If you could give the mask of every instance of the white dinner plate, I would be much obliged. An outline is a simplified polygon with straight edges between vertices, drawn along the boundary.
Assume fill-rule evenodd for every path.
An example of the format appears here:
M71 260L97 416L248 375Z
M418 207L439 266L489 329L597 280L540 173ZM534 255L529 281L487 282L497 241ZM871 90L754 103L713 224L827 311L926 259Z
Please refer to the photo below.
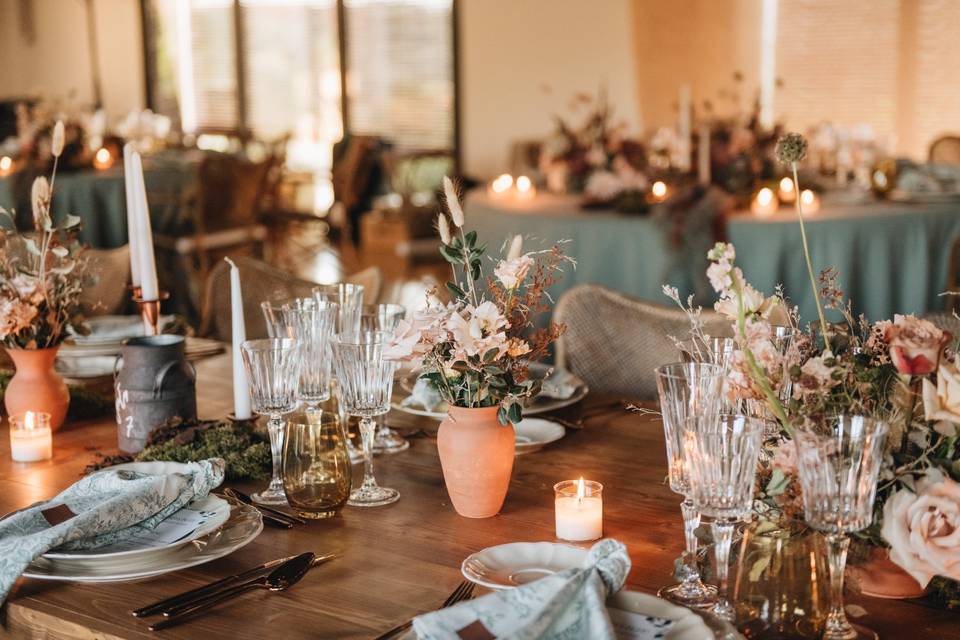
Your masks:
M707 613L701 612L675 605L652 595L630 590L622 590L607 599L607 609L618 640L650 639L659 638L666 640L712 640L716 639L733 640L742 638L733 626ZM649 622L668 621L665 633L657 636ZM648 633L637 633L638 628L645 629Z
M24 577L45 580L100 583L129 581L157 576L206 563L227 555L246 545L255 539L263 529L261 515L256 508L239 503L230 503L230 517L218 530L172 550L142 558L129 559L125 562L77 564L40 557L30 564L23 574Z
M111 546L100 547L95 549L53 552L46 553L41 557L61 563L81 564L86 563L125 563L135 561L139 562L152 555L166 553L216 531L229 520L231 512L230 504L225 500L213 494L192 502L183 508L197 513L198 526L188 534L168 544L134 549L117 550Z
M551 542L518 542L489 547L468 556L461 565L461 572L465 578L481 586L493 589L503 589L512 588L568 569L580 567L586 559L589 550L571 545Z
M564 427L547 419L537 418L524 418L518 423L514 425L516 443L515 448L516 455L521 455L538 451L548 444L561 439L565 434Z

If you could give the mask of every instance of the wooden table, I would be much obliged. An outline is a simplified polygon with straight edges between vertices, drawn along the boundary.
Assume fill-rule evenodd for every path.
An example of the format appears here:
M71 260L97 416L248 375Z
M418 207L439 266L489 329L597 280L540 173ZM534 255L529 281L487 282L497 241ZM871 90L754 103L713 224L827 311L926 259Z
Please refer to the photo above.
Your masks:
M485 547L506 542L554 540L553 483L581 476L604 483L604 534L627 543L634 564L626 586L651 593L671 580L672 565L683 546L678 499L664 483L665 461L660 423L650 418L614 410L585 420L586 428L574 431L541 452L517 457L507 500L499 517L482 520L463 519L453 511L444 488L434 439L414 438L408 451L376 459L378 480L402 492L398 504L374 509L346 508L340 518L314 523L288 531L268 528L251 544L232 555L209 564L141 582L94 585L21 580L6 606L4 637L89 638L285 638L369 638L418 613L436 608L461 580L459 569L463 557ZM272 559L306 551L342 553L342 557L315 569L293 589L283 594L251 593L192 622L154 635L129 610ZM0 514L52 496L76 480L93 457L90 446L109 452L116 444L114 422L109 419L67 426L56 435L54 460L30 465L10 463L8 438L0 436ZM960 616L913 602L850 598L869 612L862 620L887 638L960 638ZM222 356L200 363L198 384L201 416L222 416L231 408L229 357ZM435 429L435 422L391 414L390 422ZM611 399L588 398L585 408Z

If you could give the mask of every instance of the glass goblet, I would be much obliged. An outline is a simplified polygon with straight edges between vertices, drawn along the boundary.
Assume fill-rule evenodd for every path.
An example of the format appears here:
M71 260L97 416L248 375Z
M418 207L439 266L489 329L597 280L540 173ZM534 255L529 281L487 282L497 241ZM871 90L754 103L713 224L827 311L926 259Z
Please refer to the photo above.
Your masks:
M299 342L303 364L301 368L299 388L299 398L310 412L316 411L321 403L329 399L330 395L332 356L330 350L330 343L339 308L337 304L310 298L298 298L282 305L282 317L292 336Z
M697 540L695 532L700 522L700 516L691 499L683 436L687 418L693 415L711 416L719 413L724 372L722 366L706 363L672 363L655 369L667 453L670 489L684 497L681 506L684 526L685 550L679 583L660 589L659 596L685 606L704 608L712 606L716 599L716 588L702 583L697 566Z
M271 445L272 465L272 477L267 489L251 496L254 500L263 504L287 504L281 475L284 425L283 416L295 410L298 404L298 384L301 362L298 342L289 338L279 339L269 338L245 341L241 346L244 363L250 383L253 411L269 416L267 427Z
M280 302L262 301L260 305L266 326L267 334L269 338L293 338L292 329L284 313L284 302Z
M360 417L360 430L363 450L364 468L363 484L351 493L348 504L352 506L374 507L394 503L399 497L399 492L394 489L379 486L375 479L373 468L373 441L376 424L374 417L389 412L394 373L397 367L397 362L384 359L383 353L388 335L382 332L367 331L336 336L332 344L335 366L341 394L341 403L346 413Z
M362 331L381 331L390 334L394 332L400 321L404 319L406 311L403 306L396 304L380 304L364 306L361 316L360 326ZM395 431L387 426L383 416L377 416L377 427L373 447L374 453L397 453L408 449L411 444Z
M759 451L763 435L764 424L762 420L740 415L708 416L690 416L684 436L689 466L689 476L692 500L701 514L712 517L711 530L713 536L718 586L718 596L712 612L720 618L733 622L735 618L735 610L729 600L728 587L729 556L735 524L750 512Z
M682 361L687 362L714 364L723 367L727 372L730 368L733 354L738 348L736 340L730 337L702 336L678 344Z
M848 534L868 527L872 521L877 484L888 428L887 423L864 416L840 415L810 427L806 426L797 429L796 438L799 478L801 484L805 519L808 525L824 534L827 541L830 576L831 605L822 636L823 640L853 640L859 638L877 638L877 634L861 626L851 624L845 615L843 600L844 573L849 542Z

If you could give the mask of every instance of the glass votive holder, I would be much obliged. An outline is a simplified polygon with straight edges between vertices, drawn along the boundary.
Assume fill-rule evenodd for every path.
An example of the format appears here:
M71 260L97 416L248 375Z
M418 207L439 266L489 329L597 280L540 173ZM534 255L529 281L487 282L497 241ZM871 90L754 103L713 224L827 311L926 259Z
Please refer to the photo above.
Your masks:
M9 417L11 458L17 462L32 462L48 460L52 458L52 430L50 424L50 413L27 411L26 413Z
M554 485L555 497L555 521L557 538L568 541L589 541L601 538L603 533L602 520L602 483L580 479L560 482Z
M352 469L343 426L335 413L323 411L292 415L288 420L285 431L282 459L282 476L284 489L290 506L299 516L310 519L323 519L335 516L347 502L351 490Z

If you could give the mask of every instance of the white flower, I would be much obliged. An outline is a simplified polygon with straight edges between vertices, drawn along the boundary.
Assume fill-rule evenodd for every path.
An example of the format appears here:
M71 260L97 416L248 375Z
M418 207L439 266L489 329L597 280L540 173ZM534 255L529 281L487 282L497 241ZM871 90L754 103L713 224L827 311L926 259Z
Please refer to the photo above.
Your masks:
M464 222L464 214L459 201L459 198L452 180L448 177L444 175L443 182L443 186L448 208L454 225L459 228L463 226Z
M512 260L503 260L498 263L494 270L494 274L507 290L511 290L517 288L522 283L534 261L529 255L524 255Z
M520 257L522 253L523 240L522 235L518 234L513 237L506 258L507 261L514 260Z
M448 221L445 215L441 213L437 218L437 227L441 240L444 245L449 245L451 241L451 235Z
M33 216L35 227L38 231L46 229L50 226L51 222L49 215L49 207L51 194L49 184L47 180L44 176L39 176L34 180L31 190L31 200Z
M65 129L62 121L58 120L55 125L52 133L51 150L53 156L57 158L61 155L64 147L65 135Z
M467 306L462 310L452 312L446 322L445 327L450 333L454 342L454 354L457 359L465 359L472 356L481 356L491 349L497 348L502 354L507 348L507 336L502 330L507 326L507 322L498 308L493 302L487 301L477 307Z
M942 362L937 369L937 381L935 386L928 378L923 378L923 387L922 394L926 421L947 421L953 423L960 423L960 370L955 363Z
M11 284L18 294L21 299L34 305L40 304L44 297L44 293L39 285L39 281L37 277L21 273L16 275L11 281Z
M608 201L614 199L623 191L624 187L622 181L613 173L609 171L595 171L589 177L584 188L584 193L588 196L599 201Z
M492 301L485 301L475 308L472 312L472 318L479 321L482 331L486 334L492 333L507 326L507 322L500 310Z
M891 496L884 505L882 536L891 546L890 559L917 580L921 587L925 588L934 576L941 576L960 581L960 485L947 477L942 477L938 482L924 480L918 483L919 495L904 488Z

